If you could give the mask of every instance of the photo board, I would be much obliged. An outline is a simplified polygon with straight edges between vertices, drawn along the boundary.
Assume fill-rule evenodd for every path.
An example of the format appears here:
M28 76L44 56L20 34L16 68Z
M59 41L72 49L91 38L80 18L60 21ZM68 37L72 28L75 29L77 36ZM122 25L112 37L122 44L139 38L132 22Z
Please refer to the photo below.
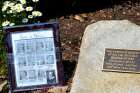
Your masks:
M40 24L35 24L19 26L12 27L8 27L4 28L6 38L6 42L8 54L8 65L9 79L9 83L11 91L23 91L32 90L36 89L49 88L52 86L59 86L63 85L63 68L61 60L61 58L60 43L58 29L58 23L44 23Z

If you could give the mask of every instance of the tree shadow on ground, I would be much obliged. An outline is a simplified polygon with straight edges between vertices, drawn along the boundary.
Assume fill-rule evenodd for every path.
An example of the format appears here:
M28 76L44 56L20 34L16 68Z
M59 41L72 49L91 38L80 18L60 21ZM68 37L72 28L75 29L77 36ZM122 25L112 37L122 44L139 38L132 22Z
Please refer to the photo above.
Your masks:
M139 0L40 0L40 9L43 13L43 17L41 18L42 20L40 21L46 21L45 19L55 18L57 17L64 16L72 14L77 14L82 13L93 12L97 11L101 9L108 8L112 8L116 5L121 5L122 3L126 3L126 4L130 2L133 3L139 2Z
M66 84L70 82L70 78L72 78L74 74L76 66L77 66L77 62L75 61L65 60L61 63L63 63L64 71L64 83Z

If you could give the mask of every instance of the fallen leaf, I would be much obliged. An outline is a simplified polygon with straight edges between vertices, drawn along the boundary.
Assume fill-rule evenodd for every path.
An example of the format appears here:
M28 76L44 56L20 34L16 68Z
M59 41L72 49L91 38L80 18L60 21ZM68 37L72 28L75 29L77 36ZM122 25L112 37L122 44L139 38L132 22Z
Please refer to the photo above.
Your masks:
M65 87L53 87L53 88L48 90L48 93L66 93L68 86L63 86Z
M75 15L74 18L75 19L81 22L85 21L84 20L81 16L77 15Z

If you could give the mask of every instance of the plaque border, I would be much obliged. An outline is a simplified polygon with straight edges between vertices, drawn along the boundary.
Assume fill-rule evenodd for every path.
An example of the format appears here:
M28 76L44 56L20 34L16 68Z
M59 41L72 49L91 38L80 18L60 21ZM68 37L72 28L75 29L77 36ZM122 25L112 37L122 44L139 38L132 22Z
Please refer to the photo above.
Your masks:
M116 48L105 48L103 62L102 67L102 71L107 72L112 72L123 73L127 73L136 74L140 74L140 71L133 71L121 70L117 70L105 68L104 67L106 54L106 50L114 50L127 51L139 51L140 53L140 50L132 49L126 49L122 48L124 49Z
M47 90L53 86L63 86L64 84L64 74L62 62L62 58L61 47L60 38L58 28L59 30L59 26L58 22L53 22L51 23L41 23L25 25L16 26L10 27L6 27L3 29L4 31L6 47L7 51L8 63L7 62L8 70L8 78L9 88L11 91L12 92L28 91L40 89L44 89ZM51 29L49 28L53 29L53 33L54 39L55 50L57 69L58 83L56 84L52 84L48 85L48 84L37 85L31 86L33 85L26 87L17 87L16 85L16 81L15 77L16 79L14 65L13 61L14 63L13 51L12 40L11 33L16 32L18 33L23 32L31 32L32 30L41 31L41 29L44 30Z

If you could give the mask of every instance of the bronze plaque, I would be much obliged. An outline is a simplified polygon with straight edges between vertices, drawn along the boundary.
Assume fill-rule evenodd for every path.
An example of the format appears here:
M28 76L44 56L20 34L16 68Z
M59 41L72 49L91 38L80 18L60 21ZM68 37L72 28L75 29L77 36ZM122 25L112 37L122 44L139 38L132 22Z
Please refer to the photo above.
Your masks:
M103 71L109 71L124 72L129 72L140 73L140 50L134 50L118 49L106 49L105 52L104 62L103 67Z

